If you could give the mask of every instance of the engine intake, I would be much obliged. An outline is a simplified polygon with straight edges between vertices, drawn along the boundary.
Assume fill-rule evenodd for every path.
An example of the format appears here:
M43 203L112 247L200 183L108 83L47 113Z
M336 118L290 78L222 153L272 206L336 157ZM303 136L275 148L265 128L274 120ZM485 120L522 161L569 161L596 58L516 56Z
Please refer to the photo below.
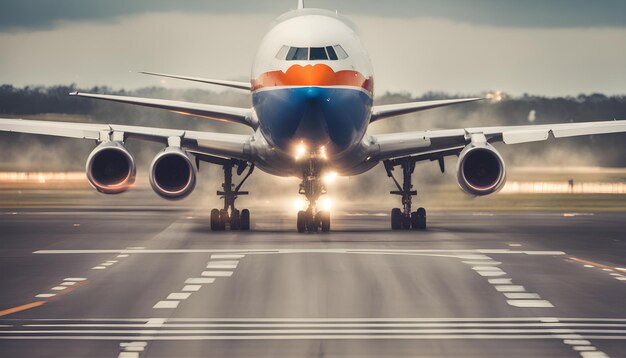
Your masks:
M483 143L479 144L470 144L464 148L459 157L457 169L457 177L458 183L462 190L470 194L480 196L491 194L498 191L504 186L506 179L506 174L504 161L495 148L488 143Z
M156 156L151 165L149 180L154 191L163 198L172 200L181 199L187 196L194 190L196 183L196 169L188 153L177 147L168 147Z
M121 142L113 141L109 141L100 144L93 150L88 158L86 166L86 172L89 183L98 191L107 194L117 194L128 190L135 181L136 175L136 167L134 159Z

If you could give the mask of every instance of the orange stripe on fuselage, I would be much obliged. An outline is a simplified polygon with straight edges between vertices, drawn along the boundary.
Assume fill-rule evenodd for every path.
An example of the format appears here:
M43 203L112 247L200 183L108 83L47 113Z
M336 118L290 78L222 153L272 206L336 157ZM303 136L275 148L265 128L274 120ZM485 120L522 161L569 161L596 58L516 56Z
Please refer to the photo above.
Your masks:
M372 93L373 86L373 82L372 78L365 78L360 72L351 70L343 70L335 72L330 66L323 64L300 66L302 65L293 65L286 72L280 71L273 71L264 73L252 82L253 91L263 88L281 86L347 86L360 87Z

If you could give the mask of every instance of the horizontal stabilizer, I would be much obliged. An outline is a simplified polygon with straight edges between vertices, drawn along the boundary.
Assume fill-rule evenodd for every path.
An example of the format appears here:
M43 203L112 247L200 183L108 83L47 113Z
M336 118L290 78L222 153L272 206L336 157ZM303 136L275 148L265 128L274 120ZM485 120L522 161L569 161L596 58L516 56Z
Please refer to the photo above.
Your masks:
M184 80L197 82L216 85L228 87L237 89L251 91L251 84L246 82L234 81L223 80L209 79L194 77L167 74L151 72L141 71L138 73L145 74L154 76L163 77Z

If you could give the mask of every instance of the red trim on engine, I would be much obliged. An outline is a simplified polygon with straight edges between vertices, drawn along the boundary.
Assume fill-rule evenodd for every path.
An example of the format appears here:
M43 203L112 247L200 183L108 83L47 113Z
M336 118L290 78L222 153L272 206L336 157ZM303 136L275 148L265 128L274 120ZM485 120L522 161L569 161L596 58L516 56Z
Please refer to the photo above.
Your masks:
M335 72L330 66L323 64L300 66L302 65L293 65L285 72L279 70L263 73L256 79L252 81L252 86L253 90L271 87L282 86L347 86L360 87L371 93L373 90L373 77L365 78L360 72L351 70L343 70Z

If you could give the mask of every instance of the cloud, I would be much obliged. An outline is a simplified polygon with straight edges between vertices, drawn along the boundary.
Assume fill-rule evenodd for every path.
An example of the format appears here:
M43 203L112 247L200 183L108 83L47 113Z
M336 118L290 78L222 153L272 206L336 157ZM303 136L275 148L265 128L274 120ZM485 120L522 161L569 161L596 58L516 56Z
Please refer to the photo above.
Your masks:
M622 0L552 0L548 1L458 0L397 0L393 2L348 0L306 0L306 6L338 10L348 15L379 16L397 18L435 18L467 23L509 27L587 27L626 26L626 3ZM0 3L0 31L22 31L36 29L50 29L61 23L69 21L86 21L105 22L124 17L149 13L177 12L214 14L271 14L276 15L296 7L296 0L255 1L243 0L216 1L198 0L173 1L167 0L112 0L100 1L78 0L5 0Z

